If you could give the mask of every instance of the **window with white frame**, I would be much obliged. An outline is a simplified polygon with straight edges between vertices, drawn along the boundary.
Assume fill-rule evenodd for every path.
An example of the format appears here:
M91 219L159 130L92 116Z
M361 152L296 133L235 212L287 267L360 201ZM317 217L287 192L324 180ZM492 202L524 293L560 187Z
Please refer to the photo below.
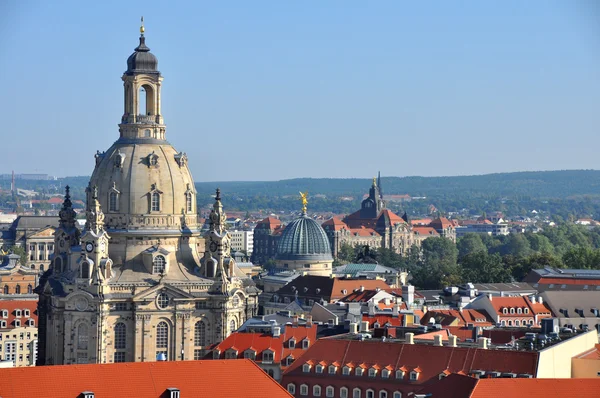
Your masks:
M321 387L318 385L314 385L313 388L313 396L317 397L321 396Z
M527 308L525 308L524 311L525 314L529 314L529 309Z
M405 372L402 370L397 370L396 373L396 379L403 379L405 375Z
M388 398L388 394L386 390L380 390L379 393L379 398Z
M294 360L293 355L292 357L291 355L286 358L286 365L289 366L294 362Z
M343 375L350 375L351 373L351 368L347 366L344 366L343 369Z
M303 339L302 342L302 348L304 349L308 349L310 344L309 340L307 339Z
M29 309L25 309L24 312L24 317L30 317L30 311Z
M521 308L517 308L517 314L521 314L522 313L522 309Z
M269 350L267 350L263 352L263 362L272 362L274 358L274 352Z
M295 338L291 338L288 342L288 348L292 349L296 349L295 348L296 341Z
M157 356L163 353L166 357L168 353L169 331L169 325L164 321L160 321L156 327L156 335L155 339L156 353Z
M354 387L353 392L352 398L361 398L361 393L362 393L361 389L357 388L355 388Z
M508 314L508 309L507 308L503 308L502 310L503 314Z
M341 387L340 390L340 398L348 398L348 388L344 387Z
M364 371L364 369L360 367L357 367L355 370L355 375L358 376L362 376Z
M20 309L16 309L18 310L15 310L15 316L17 317L21 317L22 315L20 314L22 314Z
M118 210L118 193L114 191L113 191L109 193L109 212L117 212Z
M35 320L33 319L29 319L28 322L28 326L32 327L35 326Z
M382 372L382 378L389 378L390 374L390 370L386 369L383 369Z
M321 364L317 364L315 368L315 372L320 374L323 373L323 368L324 368Z
M15 320L14 323L15 327L20 327L21 325L21 321L19 320Z
M366 392L366 398L375 398L375 394L374 390L370 389L367 389Z
M393 394L393 398L402 398L402 393L399 391L395 391Z
M308 394L308 385L304 384L300 385L300 395L303 396L307 396Z
M156 212L160 211L160 194L157 192L153 192L151 195L151 211Z
M511 313L509 314L514 314L515 313L515 309L514 308L510 308L509 312Z
M418 380L419 374L418 372L414 372L414 371L410 373L410 379L411 381L415 381Z
M288 383L287 387L287 391L291 394L295 394L295 389L296 391L295 384L291 383Z
M327 386L325 391L325 395L327 398L331 398L335 396L335 388L332 386Z
M303 372L305 373L309 373L310 371L311 365L306 363L303 366Z
M368 372L368 376L371 377L375 377L377 373L377 370L374 368L370 368Z
M330 365L328 370L329 372L329 374L334 374L336 373L337 367L333 365Z

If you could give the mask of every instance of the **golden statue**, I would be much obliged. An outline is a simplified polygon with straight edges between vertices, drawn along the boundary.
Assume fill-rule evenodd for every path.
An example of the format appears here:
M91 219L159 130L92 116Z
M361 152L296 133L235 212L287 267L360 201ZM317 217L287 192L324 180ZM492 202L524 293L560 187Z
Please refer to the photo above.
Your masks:
M373 186L377 186L377 177L373 177Z
M302 212L306 214L308 201L307 199L308 193L308 191L303 193L301 191L300 194L300 199L302 203Z
M142 15L141 20L140 33L143 35L145 31L144 24L144 19Z

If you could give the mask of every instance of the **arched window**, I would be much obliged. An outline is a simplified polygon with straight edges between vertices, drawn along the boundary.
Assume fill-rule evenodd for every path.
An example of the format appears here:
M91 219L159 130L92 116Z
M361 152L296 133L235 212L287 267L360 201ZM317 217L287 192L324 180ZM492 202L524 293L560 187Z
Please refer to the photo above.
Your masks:
M515 309L514 308L510 308L510 314L514 314L515 313Z
M165 257L161 255L157 255L153 260L153 268L152 273L155 274L163 274L165 271L165 267L166 261Z
M153 192L151 195L151 211L160 211L160 194L157 192Z
M5 285L3 289L4 294L9 294L9 286L7 285Z
M388 398L388 394L386 390L380 390L379 393L379 398Z
M232 304L234 307L238 307L240 304L240 299L238 295L236 295L238 294L234 295L232 302Z
M110 212L114 212L118 211L118 196L117 192L113 192L115 191L109 193L109 210Z
M317 397L321 396L321 387L318 385L314 385L313 388L313 396Z
M15 292L16 294L20 294L21 292L21 288L19 284L17 284L15 288Z
M44 266L42 263L40 266L40 271L44 271Z
M235 332L236 328L236 324L235 320L232 319L230 322L230 334Z
M520 308L521 307L517 308L517 314L521 314L522 313L522 309Z
M270 377L274 378L274 373L273 369L268 369L268 371L267 372Z
M206 326L204 322L202 321L198 321L195 325L194 341L194 345L197 346L206 346Z
M340 390L340 398L348 398L348 388L344 387L341 387Z
M30 294L34 293L33 292L33 288L31 284L29 284L27 289L27 293Z
M329 398L331 398L335 396L335 390L333 386L327 386L325 396Z
M520 321L519 320L515 320L515 326L520 326Z
M88 333L88 327L86 324L82 323L78 326L77 331L77 349L82 350L87 350L88 346L88 342L89 338Z
M193 210L193 195L189 192L187 193L186 194L186 208L187 212L192 212Z
M354 387L353 392L352 398L361 398L361 389L357 388L355 388Z
M31 269L35 270L35 264L31 264L30 267Z
M157 356L163 353L166 357L168 352L169 332L169 327L167 323L162 321L156 326L156 345L157 353L156 351Z
M370 389L367 389L366 392L366 398L375 398L375 394L374 390Z
M122 322L120 322L115 325L114 330L114 345L115 349L126 349L126 325Z
M287 385L287 389L289 393L293 395L294 393L295 395L295 385L296 384L290 383Z
M81 265L81 278L89 278L90 276L90 265L87 261L83 261Z

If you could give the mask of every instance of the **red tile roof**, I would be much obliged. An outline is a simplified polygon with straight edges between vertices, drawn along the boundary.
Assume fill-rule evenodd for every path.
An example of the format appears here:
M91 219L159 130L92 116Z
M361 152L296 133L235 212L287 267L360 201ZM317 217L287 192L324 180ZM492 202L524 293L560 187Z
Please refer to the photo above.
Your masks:
M542 277L534 283L541 284L556 284L560 285L564 284L568 286L569 285L586 285L595 286L600 285L600 279L582 279L560 278L554 278Z
M495 324L486 313L473 309L466 309L460 310L450 309L448 310L436 310L428 311L426 315L422 320L421 324L425 325L425 324L429 323L430 318L434 318L436 322L442 325L450 325L457 319L456 326L466 326L470 323L476 326L491 326Z
M538 315L542 314L544 315L551 314L550 308L544 303L532 303L527 296L506 296L502 297L492 297L491 303L499 316L522 317L530 317L533 315ZM521 307L522 313L518 315L516 309ZM509 312L508 314L503 314L503 309L506 308ZM511 308L515 308L515 314L510 313ZM524 313L525 308L529 309L530 313Z
M0 394L3 398L42 397L49 398L78 397L84 391L94 392L96 398L130 397L143 398L162 398L167 388L179 388L182 397L208 396L217 397L292 397L287 391L270 377L257 365L250 360L208 360L206 361L177 361L54 366L31 367L0 369Z
M347 279L335 278L333 283L331 295L331 299L336 301L348 295L348 292L352 292L356 289L360 289L361 285L365 290L375 290L378 288L382 290L391 288L391 287L382 280L366 279Z
M307 360L317 361L363 364L369 367L376 365L382 367L391 366L395 369L406 369L407 373L403 380L377 378L377 383L382 386L389 383L396 389L403 384L409 383L414 392L414 384L421 384L437 377L446 370L453 373L463 372L467 374L477 370L536 375L538 356L536 352L490 350L475 348L440 346L349 340L321 339L316 342L302 357L291 365L284 373L282 384L286 385L287 381L307 381L316 376L313 370L308 373L303 372L302 366ZM367 385L373 383L373 379L368 377L367 372L362 376L342 376L341 371L334 375L327 375L326 385ZM409 381L409 373L418 368L421 372L417 381Z
M333 217L323 223L322 224L323 227L332 227L327 229L331 229L335 231L339 231L343 229L348 229L348 227L342 220L337 217Z
M430 224L432 220L433 219L427 218L423 219L418 219L410 220L410 222L413 226L418 225L420 225L425 226Z
M417 226L413 226L412 228L413 232L415 235L424 236L439 236L439 234L433 227Z
M372 228L366 228L363 226L359 227L361 228L355 228L349 229L350 233L355 236L369 237L372 236L379 236L381 235Z
M466 376L456 375L449 376L421 389L418 393L429 394L433 398L490 398L500 396L514 398L532 398L565 397L573 396L586 398L597 397L600 386L600 379L546 379L512 378L487 378L477 379Z
M387 325L390 326L403 326L404 314L400 314L396 316L385 314L370 315L364 314L362 317L362 321L367 321L369 324L369 328L371 329L375 327L375 323L379 323L379 327L383 327Z
M266 218L257 223L257 225L262 225L260 224L267 225L268 225L272 227L281 225L281 221L279 219L272 217L266 217Z
M453 228L454 224L446 218L444 217L440 217L433 220L430 224L430 226L439 229Z
M385 217L389 218L390 224L394 225L398 223L405 223L405 221L399 216L394 213L390 210L389 209L386 209L382 210L378 218Z
M317 326L313 325L309 327L303 326L294 327L290 325L287 325L284 332L278 337L274 337L270 334L237 332L232 334L214 348L219 350L223 358L225 351L232 348L236 349L238 358L244 358L244 352L251 347L255 352L256 358L256 362L262 362L262 355L264 351L268 349L274 352L274 357L273 362L279 363L290 355L297 359L307 350L302 349L301 341L307 338L311 344L316 341ZM295 349L289 348L289 339L295 339Z
M28 320L33 319L35 328L38 324L37 300L2 300L0 303L0 320L5 320L7 324L7 328L15 328L15 320L20 320L22 327L28 326ZM8 310L8 318L2 318L2 310ZM21 310L21 317L16 316L16 310ZM29 310L29 316L25 316L25 310Z

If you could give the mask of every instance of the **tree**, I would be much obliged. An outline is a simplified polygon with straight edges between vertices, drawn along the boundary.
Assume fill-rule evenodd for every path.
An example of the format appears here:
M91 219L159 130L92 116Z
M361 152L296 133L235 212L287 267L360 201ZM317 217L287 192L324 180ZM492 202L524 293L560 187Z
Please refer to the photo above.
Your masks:
M345 242L340 246L340 249L338 250L337 257L340 261L340 262L351 263L355 261L355 250L353 246Z
M482 252L487 253L487 248L483 242L479 234L472 233L468 233L458 240L457 245L459 259L471 253Z
M377 264L377 251L372 249L367 245L362 246L355 246L356 260L357 263L364 263Z
M600 268L600 251L592 249L588 247L575 246L571 248L566 251L562 258L565 268L584 269L596 269Z
M20 256L20 260L19 260L21 265L26 265L27 261L27 255L24 247L18 246L14 246L10 249L12 253Z
M529 242L531 250L540 253L554 253L554 248L552 244L548 238L541 234L526 233L525 235Z
M527 257L531 252L531 247L529 242L526 237L522 234L511 234L506 237L503 245L499 248L500 254L505 255L511 255L517 258Z
M425 289L436 289L454 285L460 283L460 270L457 264L458 251L455 244L451 240L441 237L432 237L425 239L422 243L422 260L418 266L413 270L413 283L418 286Z
M495 283L510 282L512 278L510 271L503 262L499 254L494 254L488 255L487 253L480 251L476 251L476 252L468 254L462 259L461 263L462 279L465 282L480 283Z
M548 253L535 253L525 258L520 259L514 262L510 268L513 277L516 281L520 281L524 280L531 270L543 268L547 266L555 268L560 268L564 266L560 258ZM508 261L504 258L505 265Z

